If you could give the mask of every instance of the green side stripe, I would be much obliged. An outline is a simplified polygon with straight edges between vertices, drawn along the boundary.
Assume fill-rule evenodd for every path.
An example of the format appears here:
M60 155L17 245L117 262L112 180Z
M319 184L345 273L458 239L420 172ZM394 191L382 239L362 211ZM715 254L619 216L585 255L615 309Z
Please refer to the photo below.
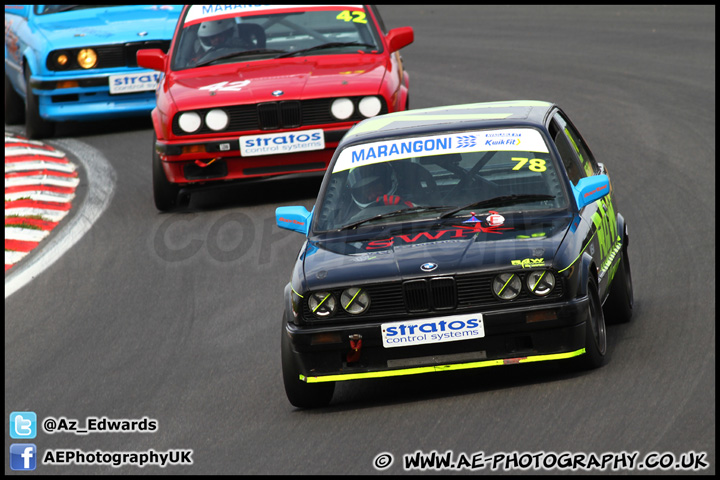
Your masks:
M307 376L299 375L299 379L308 383L317 383L376 378L400 376L428 373L472 369L509 364L526 363L565 359L575 357L585 353L585 348L571 352L555 354L540 355L507 359L502 359L456 364L429 366L383 371L317 376Z
M558 271L558 273L561 273L570 268L582 255L585 250L590 244L596 233L595 231L589 240L580 252L578 256L566 267L563 269Z

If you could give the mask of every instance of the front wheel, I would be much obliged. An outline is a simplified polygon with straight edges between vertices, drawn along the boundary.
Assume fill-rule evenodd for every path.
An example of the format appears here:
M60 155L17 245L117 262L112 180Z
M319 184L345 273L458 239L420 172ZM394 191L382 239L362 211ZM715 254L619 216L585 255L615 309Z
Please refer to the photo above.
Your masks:
M293 358L291 340L283 328L281 345L282 355L282 371L285 390L288 399L293 406L300 408L317 408L327 406L331 401L334 391L335 386L334 382L315 384L309 384L299 378L300 373Z
M25 113L24 111L25 107L23 99L15 90L6 73L5 76L5 124L10 125L23 124L25 117Z
M586 323L585 348L586 352L579 359L582 367L589 369L597 368L604 365L607 348L607 342L606 327L602 307L600 303L597 284L592 276L588 283L588 317Z
M178 206L179 187L175 184L171 183L167 178L162 165L162 161L155 148L156 137L154 134L152 149L152 171L153 191L154 201L157 209L161 211L168 211Z

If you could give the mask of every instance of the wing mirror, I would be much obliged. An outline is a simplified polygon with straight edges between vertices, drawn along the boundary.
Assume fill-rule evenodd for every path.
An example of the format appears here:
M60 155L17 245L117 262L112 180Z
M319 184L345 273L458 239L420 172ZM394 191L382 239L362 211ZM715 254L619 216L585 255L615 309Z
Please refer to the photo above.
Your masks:
M387 35L386 39L389 49L389 53L395 52L408 45L414 41L414 32L412 27L401 27L390 30Z
M610 193L610 184L609 177L605 174L582 178L578 181L577 185L572 187L578 208L580 210L585 206L592 203Z
M138 65L141 67L161 71L161 72L165 70L167 55L163 53L161 49L144 49L142 50L138 50L136 56Z
M306 208L302 206L291 206L287 207L278 207L276 210L276 223L278 227L305 234L307 236L309 232L309 228L312 217L312 212L308 212Z

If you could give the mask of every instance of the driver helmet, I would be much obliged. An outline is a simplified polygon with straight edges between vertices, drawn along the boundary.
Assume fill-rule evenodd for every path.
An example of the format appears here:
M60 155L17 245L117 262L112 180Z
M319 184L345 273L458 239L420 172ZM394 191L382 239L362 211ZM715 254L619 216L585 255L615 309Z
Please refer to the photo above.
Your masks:
M351 190L351 195L355 203L362 208L364 208L373 203L381 196L394 194L398 186L398 180L393 168L386 163L380 163L361 167L357 167L351 170L348 177L348 184Z
M226 43L235 34L235 21L229 18L225 19L202 22L199 27L198 32L198 37L203 50L206 52L212 48L216 48Z

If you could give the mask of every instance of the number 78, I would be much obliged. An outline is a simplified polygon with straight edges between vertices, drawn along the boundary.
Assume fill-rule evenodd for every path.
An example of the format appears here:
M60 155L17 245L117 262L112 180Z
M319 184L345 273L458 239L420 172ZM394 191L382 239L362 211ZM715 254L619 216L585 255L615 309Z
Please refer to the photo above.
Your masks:
M529 162L528 169L535 172L542 172L546 171L546 164L545 160L536 158L531 159L520 157L512 157L511 160L519 163L515 166L514 166L512 170L516 171L520 170L523 166Z

